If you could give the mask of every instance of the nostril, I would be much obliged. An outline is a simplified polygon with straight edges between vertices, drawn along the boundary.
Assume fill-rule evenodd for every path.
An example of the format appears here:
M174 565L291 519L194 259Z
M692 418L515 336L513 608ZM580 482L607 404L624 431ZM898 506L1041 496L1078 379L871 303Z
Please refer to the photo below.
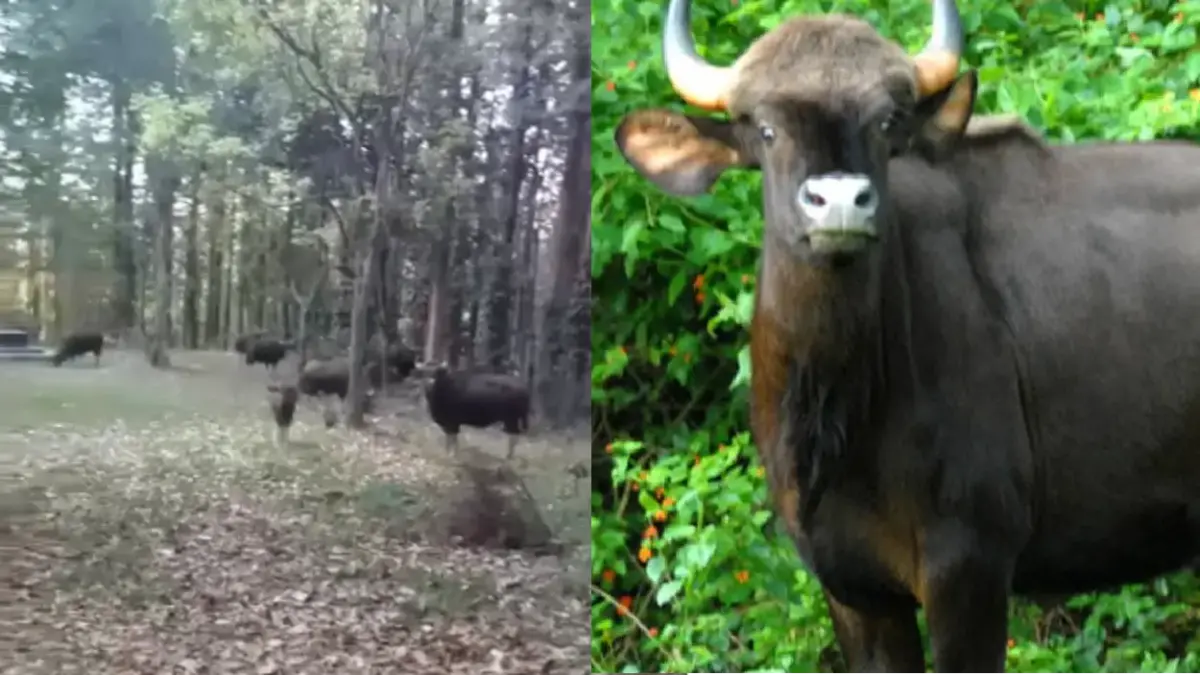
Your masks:
M875 193L872 187L867 187L860 191L855 198L854 205L859 208L866 208L874 204L875 198Z
M802 190L801 199L808 204L817 207L821 207L826 205L826 200L820 195L814 192L806 185Z

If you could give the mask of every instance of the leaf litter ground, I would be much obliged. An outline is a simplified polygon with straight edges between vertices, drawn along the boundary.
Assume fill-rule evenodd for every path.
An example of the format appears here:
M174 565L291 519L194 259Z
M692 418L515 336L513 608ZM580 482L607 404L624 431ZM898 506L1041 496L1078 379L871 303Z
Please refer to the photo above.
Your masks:
M455 546L445 537L445 503L462 490L437 430L410 385L368 431L327 430L311 405L299 411L288 449L275 447L261 368L251 371L227 354L181 353L171 371L153 371L134 353L116 353L93 369L89 358L56 370L43 364L0 364L0 673L438 673L587 673L587 491L566 469L588 457L587 436L535 434L519 446L516 467L561 549L556 555ZM483 455L501 457L506 446L501 432L466 431L462 440Z

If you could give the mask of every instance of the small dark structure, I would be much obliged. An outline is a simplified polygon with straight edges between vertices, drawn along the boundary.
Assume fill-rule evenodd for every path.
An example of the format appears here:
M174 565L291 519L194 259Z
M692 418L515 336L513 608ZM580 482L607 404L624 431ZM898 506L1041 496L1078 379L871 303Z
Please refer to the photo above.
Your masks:
M426 390L429 411L433 421L446 433L446 447L451 450L457 450L457 436L462 426L482 428L501 423L508 438L508 459L513 458L518 434L527 432L530 407L530 391L521 379L513 375L470 372L452 372L443 364L435 369Z
M245 363L252 366L256 363L262 363L269 369L274 370L278 364L294 347L292 343L272 338L260 338L245 345Z
M58 350L50 360L55 367L61 366L65 361L71 360L89 352L94 355L94 364L97 368L104 346L104 336L99 332L89 332L69 333L63 340Z
M281 447L287 447L289 431L293 421L299 396L299 391L295 385L274 383L267 386L268 400L276 426L276 442Z
M0 323L0 361L31 361L50 360L53 355L51 351L36 343L36 330L10 326Z
M417 355L415 351L403 344L395 343L388 346L383 362L387 368L387 380L392 383L401 383L415 371L417 360ZM378 387L382 386L383 379L380 366L380 355L377 349L369 348L366 353L364 361L369 379L373 386Z

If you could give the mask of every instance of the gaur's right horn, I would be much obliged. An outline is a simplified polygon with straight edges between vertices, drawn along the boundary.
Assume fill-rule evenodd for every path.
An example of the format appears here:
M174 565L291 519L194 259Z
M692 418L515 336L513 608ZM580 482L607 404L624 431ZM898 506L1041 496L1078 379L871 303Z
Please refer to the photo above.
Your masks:
M723 67L712 65L697 53L690 29L690 0L670 0L664 23L663 36L663 53L667 74L676 92L686 101L698 107L713 110L722 110L726 108L730 92L736 80L737 71L735 67Z
M964 40L964 33L960 15L954 0L932 0L932 34L928 42L920 53L914 57L918 93L922 98L942 90L951 83L957 74Z

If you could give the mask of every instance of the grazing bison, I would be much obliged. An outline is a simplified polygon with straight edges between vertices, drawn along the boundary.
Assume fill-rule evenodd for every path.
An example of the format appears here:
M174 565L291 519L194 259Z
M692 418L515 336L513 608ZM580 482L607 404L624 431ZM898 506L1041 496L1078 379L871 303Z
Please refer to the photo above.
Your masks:
M69 334L64 338L59 348L50 360L56 368L63 363L90 352L94 355L94 365L98 367L104 344L104 338L101 332L80 332Z
M257 331L241 335L235 339L234 346L235 352L242 354L246 353L250 345L267 335L264 331Z
M271 338L260 338L249 343L245 347L245 363L251 366L256 363L263 363L267 368L274 370L277 365L294 347L290 342L286 342Z
M452 372L443 364L434 370L431 382L427 385L426 396L432 420L445 432L447 450L457 449L457 436L462 426L485 427L501 422L508 437L508 458L513 458L518 434L527 431L530 406L530 391L521 379L513 375L470 372Z
M1200 146L1168 142L1049 146L1017 124L968 129L978 80L974 72L958 73L962 28L953 0L934 0L932 42L913 59L862 21L846 16L794 17L761 37L729 68L708 64L694 51L687 0L670 0L664 30L665 67L678 94L697 106L728 113L727 119L662 110L634 111L619 124L615 141L630 164L665 191L682 196L704 193L729 168L762 171L764 232L751 337L751 425L776 508L802 558L823 584L840 645L853 671L921 672L925 666L914 609L924 606L936 670L982 672L1004 669L1009 594L1076 593L1144 579L1179 568L1200 553L1200 250Z
M288 434L293 421L299 396L299 392L297 386L290 384L283 384L273 383L268 386L268 400L276 426L276 442L281 447L286 447L288 440Z

